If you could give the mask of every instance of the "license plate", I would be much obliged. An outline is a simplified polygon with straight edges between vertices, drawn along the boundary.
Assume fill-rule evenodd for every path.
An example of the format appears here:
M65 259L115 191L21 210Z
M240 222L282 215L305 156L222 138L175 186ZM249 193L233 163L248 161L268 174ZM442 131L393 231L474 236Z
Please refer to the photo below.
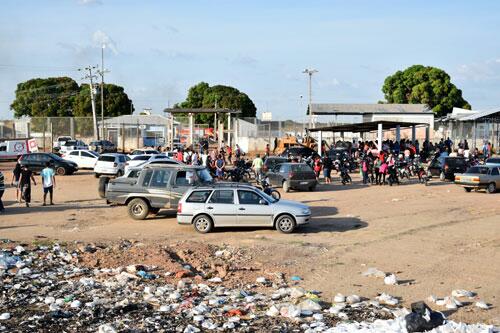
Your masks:
M299 183L302 185L305 185L309 183L306 181L304 181Z

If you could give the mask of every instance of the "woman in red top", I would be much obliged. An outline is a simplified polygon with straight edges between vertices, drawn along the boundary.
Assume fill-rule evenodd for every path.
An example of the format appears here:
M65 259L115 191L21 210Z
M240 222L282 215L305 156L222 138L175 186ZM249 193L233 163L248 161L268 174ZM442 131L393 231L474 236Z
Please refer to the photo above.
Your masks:
M319 177L321 169L321 160L319 156L317 156L314 162L314 170L316 177L317 181L319 181Z

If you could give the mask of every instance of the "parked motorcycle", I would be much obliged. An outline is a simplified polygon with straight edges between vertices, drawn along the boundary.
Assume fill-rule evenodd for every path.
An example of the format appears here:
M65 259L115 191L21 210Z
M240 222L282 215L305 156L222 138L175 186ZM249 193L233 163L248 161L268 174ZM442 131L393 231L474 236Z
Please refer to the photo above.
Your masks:
M271 185L267 176L264 179L260 181L260 186L255 186L259 189L263 191L263 192L277 200L280 200L281 196L279 192L271 186Z
M349 166L350 168L349 162L345 159L341 160L343 161L337 160L334 162L334 166L337 171L340 172L340 176L342 184L345 185L348 183L352 183L352 179L349 174Z

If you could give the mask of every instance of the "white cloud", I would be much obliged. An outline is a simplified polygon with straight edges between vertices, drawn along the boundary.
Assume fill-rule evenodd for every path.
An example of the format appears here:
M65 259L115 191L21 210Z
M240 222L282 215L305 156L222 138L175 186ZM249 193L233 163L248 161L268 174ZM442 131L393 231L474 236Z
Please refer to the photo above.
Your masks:
M452 78L456 78L457 80L470 81L479 81L496 80L500 79L500 59L490 59L479 62L476 62L468 64L463 64L458 67Z
M118 50L117 49L116 44L107 34L100 30L96 30L98 31L95 31L92 38L95 45L95 46L100 47L104 45L108 48L110 48L114 54L118 54Z

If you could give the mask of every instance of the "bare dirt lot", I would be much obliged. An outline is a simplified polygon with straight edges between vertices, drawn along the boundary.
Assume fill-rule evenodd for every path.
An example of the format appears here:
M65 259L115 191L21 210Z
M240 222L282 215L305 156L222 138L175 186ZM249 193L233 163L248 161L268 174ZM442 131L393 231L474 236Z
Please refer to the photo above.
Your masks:
M489 195L483 192L469 193L451 183L444 183L434 180L428 187L412 182L396 186L363 186L355 176L353 185L343 186L337 181L330 185L321 185L316 192L302 192L282 193L282 197L307 203L312 207L313 221L290 236L270 229L221 229L207 235L198 234L191 227L177 225L174 213L165 212L155 218L139 222L128 218L125 207L110 207L97 195L97 181L90 172L84 171L72 176L58 177L55 193L55 206L41 207L42 191L40 185L33 187L33 205L28 208L15 203L15 189L7 188L3 198L7 211L0 216L0 238L30 243L37 239L53 239L66 242L113 244L123 239L136 240L146 244L173 244L184 241L217 245L225 244L242 249L252 256L252 265L261 269L262 273L283 272L300 276L304 287L321 291L328 298L339 292L371 297L383 292L400 297L405 305L417 300L425 300L429 295L446 296L454 289L464 289L476 291L480 298L493 305L491 310L481 310L473 306L466 306L455 312L447 312L454 321L500 323L500 194ZM386 286L381 279L364 277L361 273L370 267L376 267L382 271L395 273L405 283L394 286ZM0 169L6 172L6 180L10 180L12 163L0 163Z

